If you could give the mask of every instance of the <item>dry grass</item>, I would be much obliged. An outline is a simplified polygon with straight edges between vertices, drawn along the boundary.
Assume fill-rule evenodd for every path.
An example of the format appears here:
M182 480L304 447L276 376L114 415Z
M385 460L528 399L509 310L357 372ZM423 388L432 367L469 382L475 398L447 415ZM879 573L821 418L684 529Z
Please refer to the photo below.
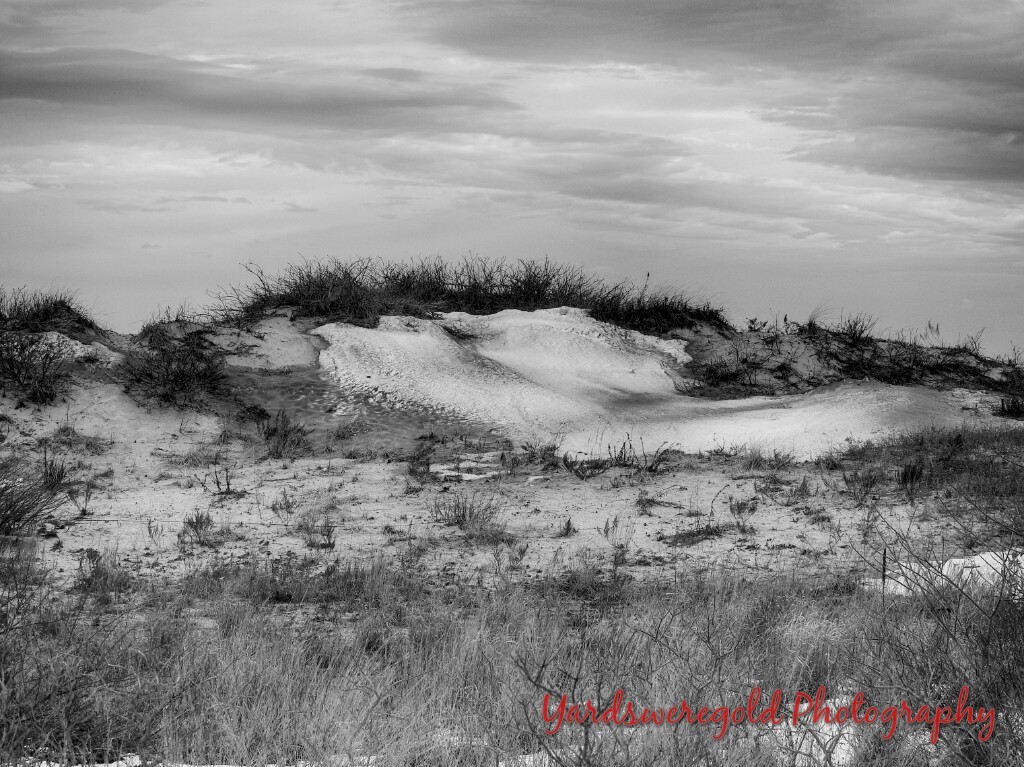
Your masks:
M568 553L527 578L521 544L504 555L508 568L473 583L431 570L423 541L389 546L369 561L352 561L321 549L286 556L233 559L213 551L178 582L139 578L115 551L84 552L74 591L60 594L32 542L0 543L0 764L36 756L73 763L134 753L167 762L205 764L323 763L377 754L386 765L485 765L550 748L564 766L794 764L800 743L785 738L786 729L736 725L717 741L712 727L565 728L547 737L540 704L546 693L605 706L620 687L639 705L669 706L683 698L712 706L744 703L752 686L783 690L791 707L796 691L825 686L844 702L858 689L880 706L907 700L910 706L952 704L966 683L973 702L1007 712L1024 709L1024 609L1011 588L981 592L922 582L918 593L905 596L862 589L859 580L843 573L809 569L736 573L723 567L689 566L687 549L726 529L705 516L670 540L681 564L641 579L624 571L641 518L611 517L562 542ZM1024 492L1024 434L957 429L932 430L853 447L835 459L843 468L825 469L845 496L867 486L865 498L926 501L961 521L972 515L989 520L1007 541L1021 539ZM467 539L497 549L507 544L502 501L485 493L438 491L425 509L436 522L464 530ZM970 726L945 725L936 766L1020 764L1024 735L1003 721L994 739L980 744ZM927 763L917 729L901 723L892 742L882 742L879 727L856 727L853 763L888 767ZM727 500L738 525L746 524L758 499L739 494ZM293 521L293 531L323 541L320 515ZM782 495L803 500L815 492L805 476ZM913 541L895 540L889 555L914 561ZM207 512L194 515L204 537L217 533ZM635 505L650 511L659 496L640 491ZM600 550L569 549L588 534ZM558 533L578 533L570 521Z
M33 526L60 507L64 500L61 495L63 477L58 477L53 461L45 460L42 466L33 466L12 456L0 458L0 536L31 534Z
M255 281L251 286L233 288L220 296L220 319L244 325L258 322L270 310L288 306L296 316L309 316L374 327L381 316L391 314L428 317L445 310L485 314L508 309L532 310L568 306L587 309L593 318L645 333L658 333L702 321L722 330L730 328L722 310L707 304L694 304L684 293L655 291L626 282L609 285L571 265L524 260L512 264L471 257L452 265L437 257L406 263L367 260L294 263L278 275L268 275L254 265L248 268Z
M98 326L86 310L80 304L72 291L41 291L24 288L5 289L0 285L0 330L34 334L56 331L74 337L85 331L98 331Z
M181 584L149 593L136 589L136 602L51 601L6 568L2 589L21 589L20 617L0 630L2 671L0 757L6 761L32 754L61 760L104 759L127 752L192 764L318 761L341 755L376 754L400 764L479 764L551 747L570 765L615 765L638 757L650 765L689 763L709 758L721 765L759 764L794 747L773 730L735 726L719 741L710 727L622 729L605 738L569 725L553 738L545 736L539 705L545 692L606 705L619 687L640 705L669 705L683 698L712 705L745 700L754 679L766 690L861 690L880 703L893 702L893 689L916 706L944 701L967 682L978 699L1006 711L1024 696L1019 670L1024 648L1020 608L1009 602L935 602L910 598L883 603L839 576L768 575L754 582L719 571L678 574L667 581L639 583L616 577L597 554L581 554L564 568L553 568L541 589L509 582L492 590L431 591L413 565L376 560L363 564L291 558L257 566L226 563L195 572ZM951 763L981 764L967 727L945 726L942 740ZM1021 741L1007 731L980 748L989 763L1008 763ZM287 610L304 603L324 606L315 632L289 623ZM891 752L872 765L908 764L911 727L900 727ZM863 753L879 747L879 731L866 726L857 732Z
M485 545L511 544L515 542L515 536L508 532L504 520L504 505L500 498L480 493L470 493L456 491L436 496L431 505L431 517L440 524L459 527L470 541Z

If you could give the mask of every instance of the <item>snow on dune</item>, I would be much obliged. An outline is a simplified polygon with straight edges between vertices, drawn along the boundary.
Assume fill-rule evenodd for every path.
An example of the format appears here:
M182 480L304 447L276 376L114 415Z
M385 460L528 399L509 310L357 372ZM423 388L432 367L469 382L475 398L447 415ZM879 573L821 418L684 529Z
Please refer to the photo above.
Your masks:
M849 438L866 439L891 429L954 423L983 416L965 411L965 406L977 404L977 397L963 392L938 392L917 387L895 387L869 382L849 382L822 388L805 395L714 401L681 395L674 382L687 377L685 340L665 340L595 321L582 310L565 308L526 312L511 309L483 317L454 311L434 320L385 316L375 330L342 324L326 325L314 331L328 343L319 361L348 393L366 395L395 409L425 407L500 426L513 439L543 439L562 434L566 450L604 450L605 444L620 443L628 433L636 445L641 438L649 449L667 443L690 451L757 444L810 457Z

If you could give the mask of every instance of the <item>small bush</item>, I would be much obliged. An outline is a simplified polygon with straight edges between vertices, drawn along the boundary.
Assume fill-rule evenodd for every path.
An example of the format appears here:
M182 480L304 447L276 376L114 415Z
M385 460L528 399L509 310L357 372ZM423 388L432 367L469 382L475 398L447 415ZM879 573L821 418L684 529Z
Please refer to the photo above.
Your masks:
M303 539L306 546L313 549L319 549L334 550L336 543L335 536L336 526L331 520L327 512L323 511L319 515L311 513L304 514L296 523L295 529Z
M748 533L753 531L753 528L749 525L749 521L758 508L758 501L757 497L744 500L738 500L729 495L728 501L730 513L735 521L737 529L741 533Z
M183 548L190 543L201 545L206 545L210 543L214 526L214 522L208 511L197 510L185 517L182 527L178 535L178 545Z
M288 495L286 488L281 490L280 497L271 501L271 511L280 519L287 522L291 517L295 510L295 499Z
M1002 416L1017 419L1024 419L1024 397L1014 395L1007 398L1001 398L999 407L997 413Z
M699 383L712 388L734 383L741 380L745 375L745 371L742 366L721 356L716 356L705 363L693 366L694 376Z
M870 467L863 470L856 470L848 473L844 471L842 477L847 490L857 503L863 503L883 484L886 478L884 471L878 467Z
M208 397L221 391L225 378L224 353L212 346L203 336L202 332L192 332L181 338L173 338L166 334L156 334L150 339L155 348L129 352L120 367L119 374L126 393L133 394L178 408L193 407L203 404Z
M313 431L301 423L292 421L286 411L282 409L271 419L259 422L257 426L258 433L266 443L268 450L268 457L274 459L293 458L310 453L312 447L307 437Z
M524 459L528 464L539 463L546 469L550 469L557 468L559 464L558 454L561 444L561 438L555 438L545 443L525 441L521 446L524 453Z
M43 336L11 331L0 330L0 382L12 385L25 396L28 401L37 404L50 404L69 389L71 379L68 363L69 355L63 345L52 341Z
M84 593L94 596L100 605L109 604L132 586L134 579L132 573L119 563L116 549L101 552L91 548L85 550L79 561L79 569L75 583L75 588Z

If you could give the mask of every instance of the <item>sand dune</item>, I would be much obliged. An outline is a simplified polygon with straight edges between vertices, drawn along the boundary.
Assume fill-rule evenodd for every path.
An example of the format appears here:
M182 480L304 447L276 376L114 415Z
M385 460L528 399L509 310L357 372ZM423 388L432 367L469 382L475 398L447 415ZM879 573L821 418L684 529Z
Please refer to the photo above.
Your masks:
M962 390L939 392L921 387L896 387L873 382L844 382L801 395L714 401L682 395L676 384L688 377L686 341L661 339L596 321L580 310L563 308L530 312L510 310L482 317L454 311L434 320L385 316L376 330L334 323L315 330L329 345L320 355L321 365L348 391L362 393L397 410L424 406L499 426L514 439L545 439L559 432L567 450L603 450L606 443L620 443L627 434L653 448L665 442L692 451L757 444L807 457L852 438L860 441L890 430L987 418L978 407L979 395Z

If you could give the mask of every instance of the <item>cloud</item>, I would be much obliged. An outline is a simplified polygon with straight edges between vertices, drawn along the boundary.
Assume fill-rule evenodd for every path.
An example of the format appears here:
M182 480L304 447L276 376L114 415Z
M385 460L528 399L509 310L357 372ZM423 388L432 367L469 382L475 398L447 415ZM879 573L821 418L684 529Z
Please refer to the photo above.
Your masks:
M480 56L512 62L552 65L590 65L612 62L664 67L682 72L699 71L745 93L748 106L763 117L813 134L825 145L793 155L798 159L847 166L895 176L964 181L1021 182L1024 178L1024 88L1024 60L1019 51L1024 34L1024 6L1011 0L991 0L980 6L945 0L912 0L908 2L829 0L690 0L654 0L640 4L608 0L412 0L401 6L409 22L429 39Z
M491 111L513 111L519 106L494 94L491 88L471 84L417 83L414 88L392 78L390 87L368 86L343 71L333 80L308 81L298 78L282 81L207 62L200 62L117 49L64 49L39 53L3 52L0 56L0 99L42 101L64 105L99 106L115 110L122 118L138 122L196 124L197 119L212 127L262 127L280 125L310 129L354 129L389 128L397 132L410 125L442 127L464 115Z

